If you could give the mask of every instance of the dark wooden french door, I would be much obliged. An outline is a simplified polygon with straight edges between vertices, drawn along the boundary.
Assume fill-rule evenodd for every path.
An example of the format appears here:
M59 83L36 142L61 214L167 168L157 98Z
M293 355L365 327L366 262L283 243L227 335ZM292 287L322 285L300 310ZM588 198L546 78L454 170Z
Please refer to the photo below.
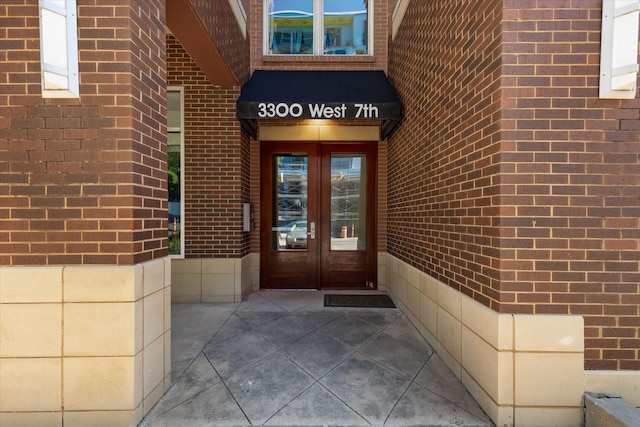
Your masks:
M261 149L262 210L261 215L261 287L280 289L327 289L334 288L355 289L376 288L377 269L375 200L377 147L375 143L334 143L264 142Z

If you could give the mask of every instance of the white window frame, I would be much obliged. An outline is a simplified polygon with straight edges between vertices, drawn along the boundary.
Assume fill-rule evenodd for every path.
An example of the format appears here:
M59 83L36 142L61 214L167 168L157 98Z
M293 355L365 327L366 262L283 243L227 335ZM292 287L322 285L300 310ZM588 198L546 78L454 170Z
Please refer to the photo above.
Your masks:
M266 56L277 56L306 57L311 56L336 57L373 56L374 52L374 27L374 4L375 0L368 0L367 9L367 53L360 55L348 55L324 54L324 0L313 0L314 39L314 50L313 55L291 54L273 54L269 52L269 38L270 24L268 6L269 0L263 0L263 54Z
M236 18L239 27L244 38L246 39L247 33L247 16L243 6L241 0L229 0L229 3Z
M179 128L167 126L167 134L180 132L180 215L181 222L180 225L180 254L169 254L170 258L185 259L185 204L184 200L185 192L185 156L184 145L185 141L184 120L184 87L180 86L167 86L167 94L170 92L180 92L180 126ZM172 226L172 224L168 224L169 230ZM168 147L167 149L167 156L168 154Z
M395 6L392 16L392 40L394 40L399 29L407 9L409 5L410 0L398 0Z
M638 62L638 41L640 6L640 0L603 0L602 13L600 80L599 97L609 99L632 99L636 98L638 72L640 68Z
M79 88L78 43L77 28L77 7L76 0L39 0L39 18L41 73L42 94L43 98L76 98L80 97Z

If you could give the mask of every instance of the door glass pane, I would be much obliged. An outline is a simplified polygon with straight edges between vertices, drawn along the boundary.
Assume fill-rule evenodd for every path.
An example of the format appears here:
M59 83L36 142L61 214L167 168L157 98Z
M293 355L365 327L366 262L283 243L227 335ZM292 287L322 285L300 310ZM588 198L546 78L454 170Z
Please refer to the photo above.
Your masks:
M313 54L313 40L314 34L313 27L314 19L313 0L268 0L268 20L269 24L268 45L268 52L271 54Z
M272 216L273 250L294 250L303 251L307 249L307 205L308 159L306 155L273 155L273 189Z
M366 156L357 154L332 154L331 161L331 250L366 250Z

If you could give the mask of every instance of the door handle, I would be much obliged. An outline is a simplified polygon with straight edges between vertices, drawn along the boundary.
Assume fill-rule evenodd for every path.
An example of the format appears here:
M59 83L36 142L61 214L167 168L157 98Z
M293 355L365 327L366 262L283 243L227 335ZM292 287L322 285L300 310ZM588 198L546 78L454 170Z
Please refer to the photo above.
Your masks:
M309 229L310 231L306 233L311 239L315 239L316 230L315 223L313 221L309 223Z

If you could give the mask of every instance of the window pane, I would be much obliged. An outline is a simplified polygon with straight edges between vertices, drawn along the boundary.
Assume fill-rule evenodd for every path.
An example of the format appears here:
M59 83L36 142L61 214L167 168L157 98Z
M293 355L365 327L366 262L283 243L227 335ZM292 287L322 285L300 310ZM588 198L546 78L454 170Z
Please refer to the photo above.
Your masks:
M269 31L268 40L269 46L268 50L270 54L313 54L313 0L268 0L268 13Z
M331 250L366 250L366 155L345 155L333 154L331 160Z
M324 53L330 55L337 54L348 55L368 53L368 0L324 0Z
M183 114L182 107L183 91L170 87L167 91L167 153L168 207L168 245L169 255L183 255L184 245L182 234L184 223L182 215L184 207L182 200L181 190L184 180L182 165L183 138L182 121Z
M181 124L181 92L177 91L167 91L167 124L168 128L180 128Z
M308 160L307 156L297 155L274 155L273 160L273 168L274 172L273 181L273 197L272 214L273 222L272 226L274 250L307 250L307 200Z
M59 69L66 69L68 64L67 47L67 16L59 14L50 10L44 8L41 10L42 18L42 59L44 63Z
M181 212L181 138L180 133L170 132L168 135L168 152L167 156L168 182L168 200L169 250L169 254L178 256L181 252L181 227L182 223Z

